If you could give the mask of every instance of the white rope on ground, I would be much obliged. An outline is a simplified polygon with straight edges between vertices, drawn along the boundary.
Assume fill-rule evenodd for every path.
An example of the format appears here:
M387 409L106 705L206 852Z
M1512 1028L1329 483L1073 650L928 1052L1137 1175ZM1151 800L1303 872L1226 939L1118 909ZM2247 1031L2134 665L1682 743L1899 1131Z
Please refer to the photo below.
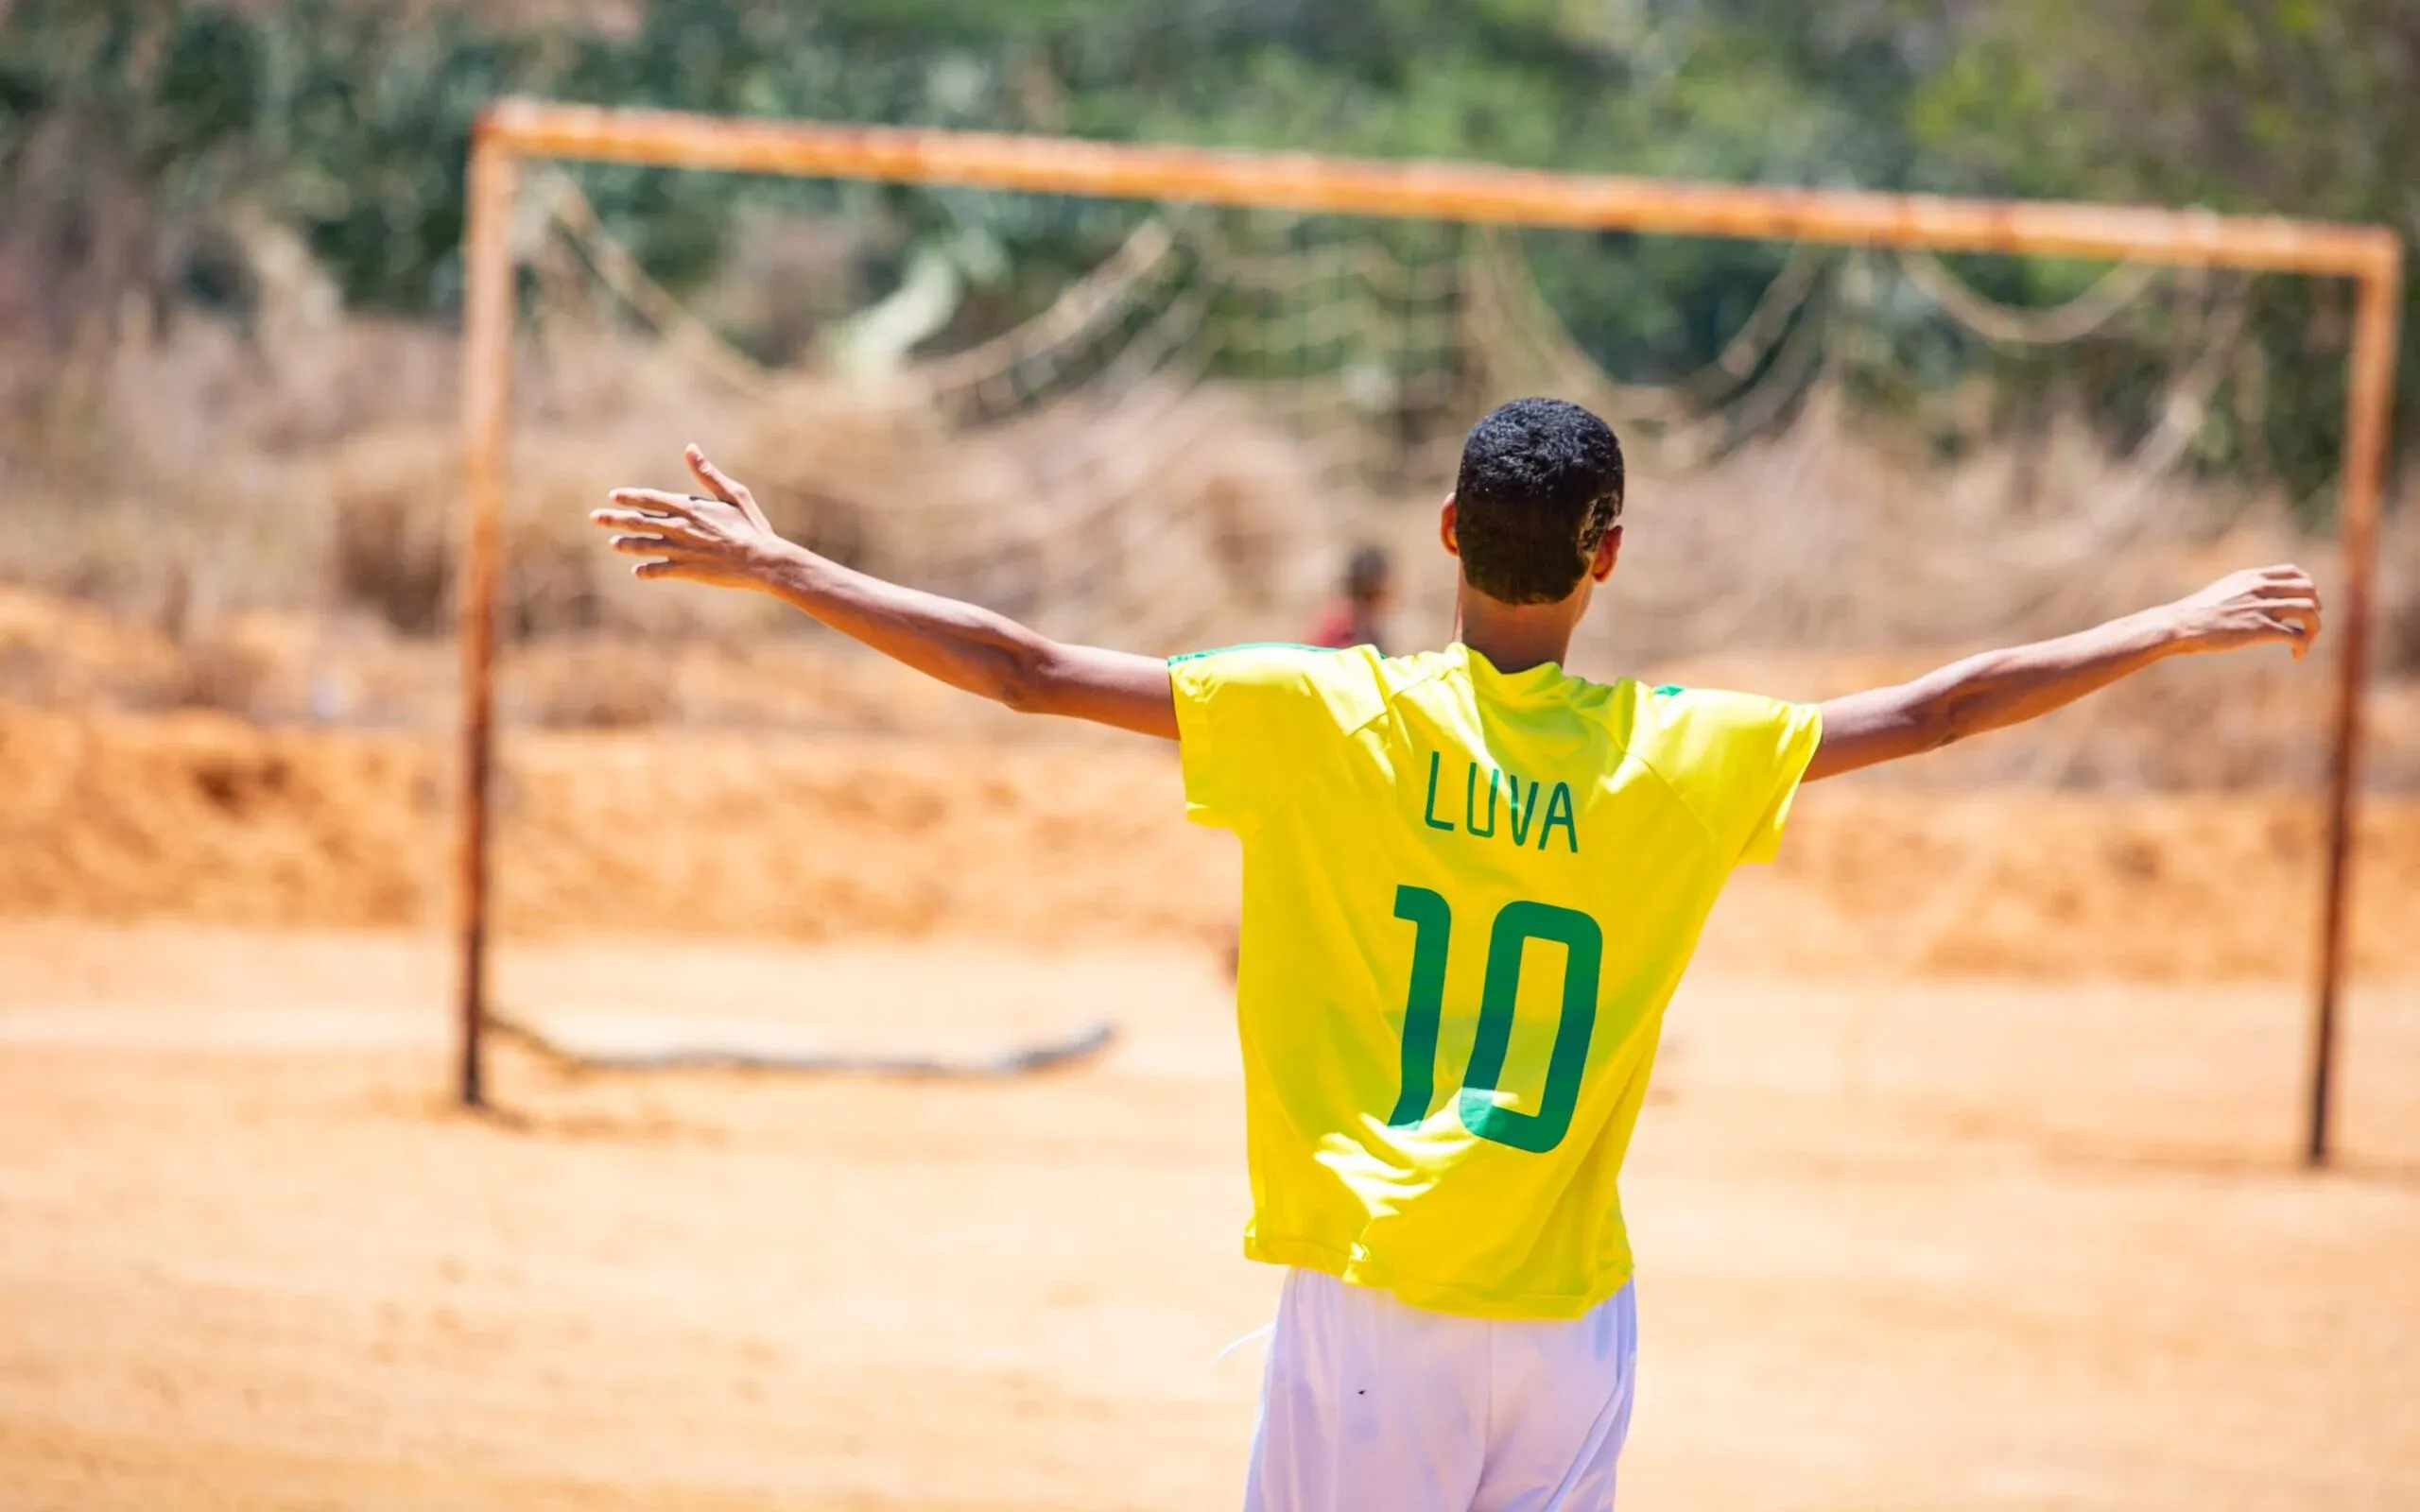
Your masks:
M2073 299L2056 306L2032 308L2010 305L1987 299L1962 281L1935 253L1905 249L1897 254L1897 264L1911 284L1945 313L1986 339L2008 346L2046 346L2068 344L2095 334L2135 303L2161 275L2162 269L2148 264L2119 264Z
M524 1021L491 1010L485 1018L490 1032L568 1071L579 1073L703 1071L856 1075L918 1079L986 1080L1017 1077L1059 1069L1096 1057L1115 1040L1115 1027L1102 1022L1067 1036L1013 1046L988 1055L963 1056L882 1052L743 1052L700 1046L655 1052L601 1052L578 1050Z

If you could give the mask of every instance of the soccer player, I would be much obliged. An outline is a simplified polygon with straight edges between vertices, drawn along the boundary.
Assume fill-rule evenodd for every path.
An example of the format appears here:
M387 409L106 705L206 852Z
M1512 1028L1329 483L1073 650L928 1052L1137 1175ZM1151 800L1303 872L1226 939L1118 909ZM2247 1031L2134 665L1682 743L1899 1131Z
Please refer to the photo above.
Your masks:
M1178 741L1188 816L1240 835L1244 864L1238 1004L1253 1211L1246 1255L1286 1267L1245 1495L1255 1512L1582 1512L1609 1506L1630 1415L1636 1333L1632 1253L1616 1188L1670 996L1730 870L1774 855L1797 786L2035 717L2170 656L2280 643L2303 656L2321 627L2313 581L2289 565L2237 573L2187 598L2052 641L1974 656L1910 682L1807 706L1736 693L1583 680L1560 665L1577 626L1619 557L1625 472L1615 434L1570 403L1526 398L1497 408L1470 432L1439 536L1461 563L1460 642L1415 655L1259 645L1160 659L1055 643L986 610L873 579L781 540L745 490L689 449L702 496L624 489L594 515L641 576L761 590L932 677L1021 711L1071 716Z

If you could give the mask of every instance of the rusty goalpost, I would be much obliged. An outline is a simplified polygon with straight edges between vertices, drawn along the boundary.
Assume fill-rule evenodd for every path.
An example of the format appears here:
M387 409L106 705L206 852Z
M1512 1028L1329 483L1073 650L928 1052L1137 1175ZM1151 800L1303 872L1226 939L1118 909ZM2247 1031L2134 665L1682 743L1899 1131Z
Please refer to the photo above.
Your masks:
M2067 257L2349 279L2357 289L2337 521L2345 571L2335 627L2337 680L2325 804L2326 833L2311 1013L2305 1159L2315 1167L2327 1160L2338 1023L2348 960L2347 933L2374 572L2396 354L2403 249L2391 229L2148 207L1970 199L1841 190L1746 186L1525 170L1465 163L1355 160L1294 153L1225 151L1056 138L711 116L506 99L489 106L474 129L463 248L466 290L463 393L468 501L458 585L462 681L452 924L458 959L458 1097L469 1107L485 1103L493 673L516 303L510 229L524 160L564 160L1494 224L1914 249Z

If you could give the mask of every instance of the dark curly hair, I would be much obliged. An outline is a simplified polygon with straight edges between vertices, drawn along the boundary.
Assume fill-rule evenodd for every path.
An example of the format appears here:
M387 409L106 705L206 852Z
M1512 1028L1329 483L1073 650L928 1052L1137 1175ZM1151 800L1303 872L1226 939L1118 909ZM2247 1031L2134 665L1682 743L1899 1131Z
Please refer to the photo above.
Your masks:
M1549 398L1524 398L1506 403L1479 421L1465 439L1456 487L1458 536L1463 576L1473 589L1505 604L1533 604L1563 600L1579 586L1601 540L1621 514L1625 467L1617 438L1602 420L1580 405Z

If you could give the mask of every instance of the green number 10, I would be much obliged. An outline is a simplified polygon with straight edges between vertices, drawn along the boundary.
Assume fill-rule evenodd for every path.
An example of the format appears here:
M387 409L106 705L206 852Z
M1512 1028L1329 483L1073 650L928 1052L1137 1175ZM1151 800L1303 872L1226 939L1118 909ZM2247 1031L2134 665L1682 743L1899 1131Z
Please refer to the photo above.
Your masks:
M1555 1148L1566 1135L1576 1106L1594 1025L1602 955L1601 931L1592 918L1573 910L1530 901L1513 901L1500 908L1493 923L1476 1037L1457 1108L1461 1123L1474 1135L1524 1151L1540 1154ZM1426 1119L1434 1091L1434 1068L1453 917L1445 899L1431 889L1400 885L1395 897L1394 916L1415 924L1413 954L1402 1040L1401 1091L1388 1125L1415 1127ZM1560 942L1567 952L1560 1016L1538 1112L1524 1114L1500 1106L1494 1099L1509 1048L1524 950L1531 938Z

